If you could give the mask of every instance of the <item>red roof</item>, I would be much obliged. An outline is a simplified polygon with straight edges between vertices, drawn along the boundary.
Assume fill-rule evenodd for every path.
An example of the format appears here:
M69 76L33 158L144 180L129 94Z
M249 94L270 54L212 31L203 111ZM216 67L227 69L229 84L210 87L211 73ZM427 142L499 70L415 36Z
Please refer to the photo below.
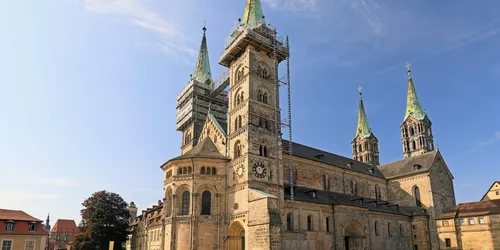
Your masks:
M4 220L23 221L42 222L42 220L40 220L20 210L14 210L0 209L0 220Z
M479 216L493 214L500 214L500 200L487 200L489 201L484 201L464 203L459 204L448 212L444 213L439 217L440 219L455 218L460 218L472 216Z
M79 228L76 225L75 221L73 220L62 219L58 219L53 227L52 226L51 232L56 232L54 233L62 232L66 232L75 233L79 232Z

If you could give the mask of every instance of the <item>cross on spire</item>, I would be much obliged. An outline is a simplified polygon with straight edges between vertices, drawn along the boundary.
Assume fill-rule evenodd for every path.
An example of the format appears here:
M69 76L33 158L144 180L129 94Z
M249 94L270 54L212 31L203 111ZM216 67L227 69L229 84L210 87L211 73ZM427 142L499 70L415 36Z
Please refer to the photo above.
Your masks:
M411 72L411 65L408 61L406 67L406 68L408 72Z
M360 98L362 98L362 87L360 86L359 85L358 90Z

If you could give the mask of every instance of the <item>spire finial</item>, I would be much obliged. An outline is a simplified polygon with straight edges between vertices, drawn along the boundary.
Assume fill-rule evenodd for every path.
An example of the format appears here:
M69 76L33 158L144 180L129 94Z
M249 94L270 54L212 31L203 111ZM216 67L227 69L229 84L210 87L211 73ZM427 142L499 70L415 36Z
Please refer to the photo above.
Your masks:
M360 99L362 99L362 87L360 86L359 85L358 90Z
M356 131L356 136L360 135L364 137L368 137L372 133L369 125L362 98L362 88L361 85L358 89L360 98L359 102L358 117L358 121Z
M206 28L206 18L204 21L203 29L202 29L205 35L207 29Z
M408 61L406 66L408 77L411 77L411 65Z

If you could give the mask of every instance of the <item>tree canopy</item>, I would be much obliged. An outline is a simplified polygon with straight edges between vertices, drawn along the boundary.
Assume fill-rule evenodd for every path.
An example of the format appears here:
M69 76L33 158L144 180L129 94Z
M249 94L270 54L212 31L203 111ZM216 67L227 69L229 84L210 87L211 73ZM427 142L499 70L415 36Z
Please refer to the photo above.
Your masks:
M80 223L80 233L73 243L73 247L78 250L97 250L109 249L109 242L114 240L114 250L122 250L121 246L127 239L129 224L129 219L130 215L128 211L128 205L118 194L105 191L100 191L95 193L90 197L85 200L82 204L85 208L81 210L82 219Z

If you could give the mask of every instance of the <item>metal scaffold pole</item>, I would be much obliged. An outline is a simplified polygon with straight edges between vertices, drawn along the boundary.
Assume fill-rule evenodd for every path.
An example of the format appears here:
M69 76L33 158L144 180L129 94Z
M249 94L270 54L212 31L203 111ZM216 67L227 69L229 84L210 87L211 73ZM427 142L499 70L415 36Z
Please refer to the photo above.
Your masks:
M293 223L294 217L294 177L292 157L292 124L291 101L291 93L290 70L290 52L289 39L287 35L286 40L286 47L288 50L288 56L286 60L286 65L287 69L286 76L287 89L288 115L288 140L289 170L289 181L290 189L291 211L291 219Z
M281 126L281 120L279 108L279 84L278 73L277 46L277 33L276 29L273 29L273 38L272 45L273 43L274 76L274 83L275 109L274 120L275 130L274 128L275 143L274 148L276 160L276 173L277 195L278 198L277 203L277 208L279 212L281 208L280 199L281 201L280 188L280 170L279 172L281 150L279 145L281 138L281 132L280 134Z

